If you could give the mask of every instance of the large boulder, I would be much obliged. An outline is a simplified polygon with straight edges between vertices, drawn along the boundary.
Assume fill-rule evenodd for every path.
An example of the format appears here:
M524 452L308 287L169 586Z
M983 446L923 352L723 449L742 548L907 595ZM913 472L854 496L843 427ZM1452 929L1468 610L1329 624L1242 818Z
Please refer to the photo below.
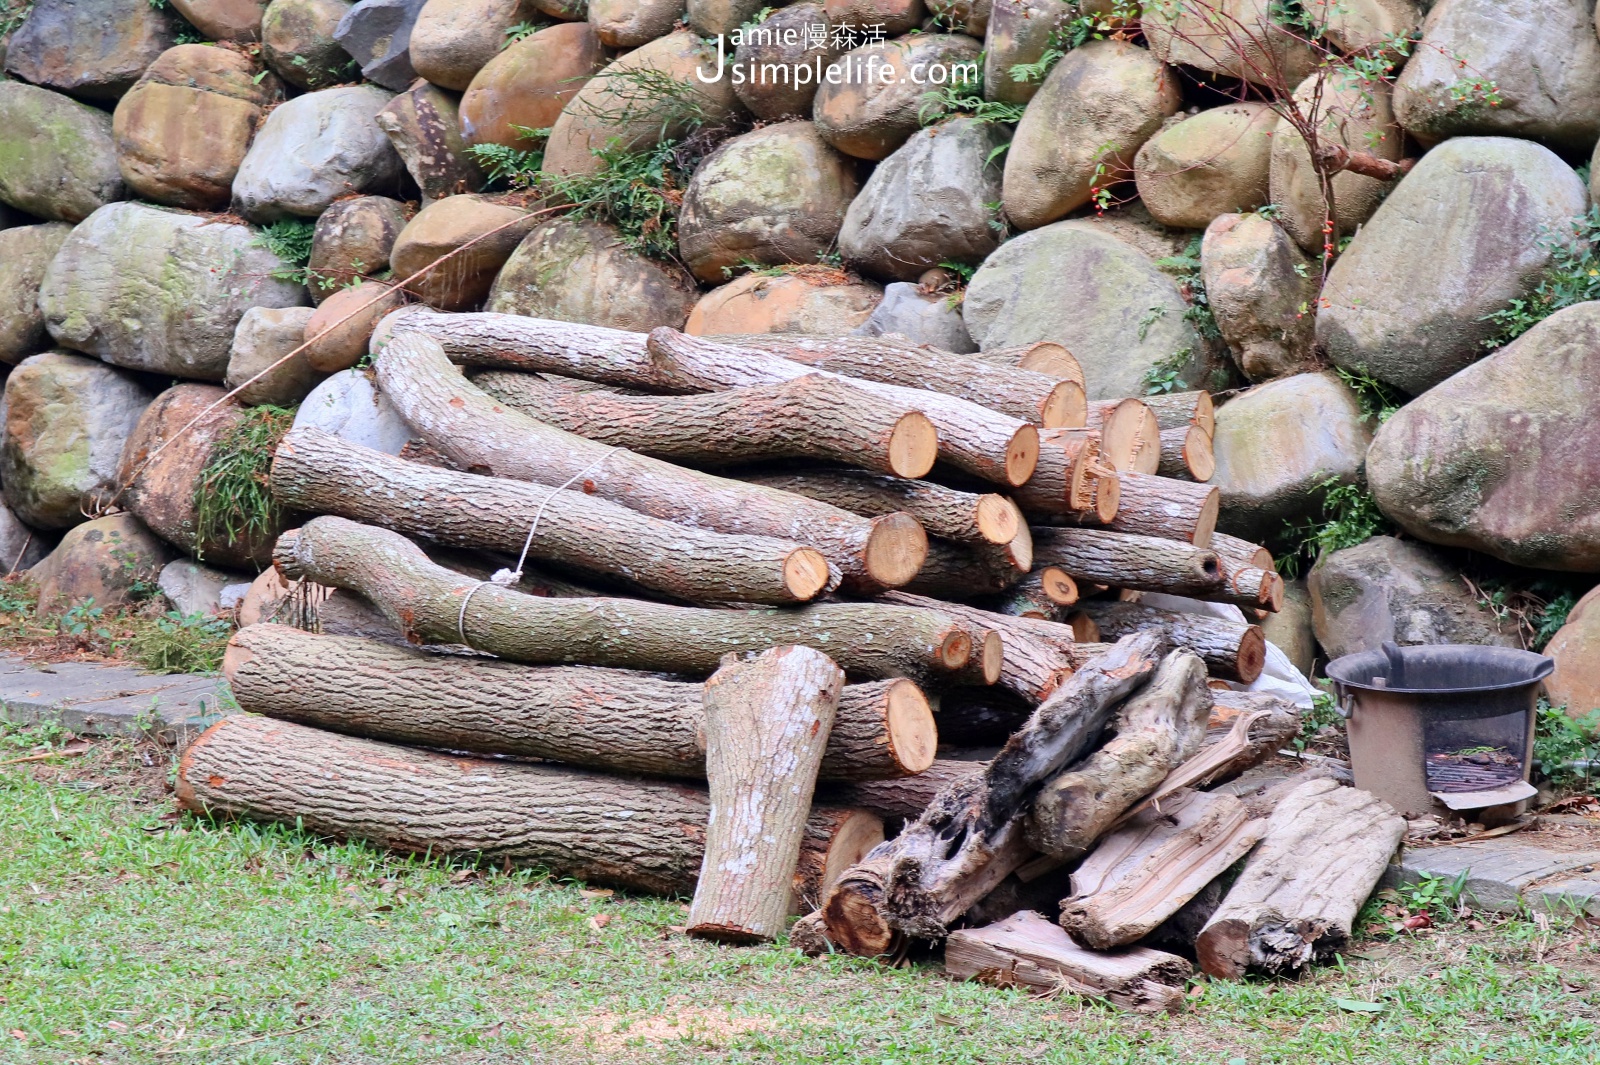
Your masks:
M384 282L366 281L353 287L341 288L320 305L305 325L304 336L308 344L304 356L308 366L320 373L333 373L356 366L369 351L369 341L381 318L403 305L403 293Z
M310 295L318 305L343 287L359 284L363 279L380 275L389 269L391 249L408 220L406 205L397 200L381 196L362 196L337 201L318 217L314 230L311 254L308 263Z
M1268 201L1273 133L1279 118L1268 104L1245 102L1214 108L1171 124L1144 144L1135 158L1134 169L1139 196L1155 219L1173 227L1203 229L1218 215L1253 210Z
M1173 369L1187 387L1208 387L1208 349L1186 315L1188 306L1172 279L1132 246L1085 223L1066 221L1032 231L1001 245L974 274L963 301L963 316L972 337L984 350L1023 345L1047 339L1065 345L1082 363L1091 400L1143 395L1154 373Z
M478 195L459 195L439 200L419 212L403 229L391 249L390 259L396 278L404 279L449 255L438 267L407 285L408 291L436 308L453 311L474 308L483 301L501 269L539 219L525 209ZM594 295L606 299L609 294L600 291Z
M353 193L389 193L397 190L404 165L376 118L392 99L392 94L371 84L327 89L291 99L271 112L241 164L233 186L234 203L241 214L253 221L268 222L293 216L316 217L338 198Z
M42 528L63 529L76 525L113 485L123 446L153 396L129 376L97 360L59 351L31 356L14 369L5 382L3 424L0 428L0 479L7 505L23 521Z
M848 263L872 276L889 280L913 281L929 268L948 262L976 266L999 245L998 219L992 205L1000 201L1002 168L994 153L1006 143L1003 133L995 126L963 117L919 131L877 167L845 214L838 247Z
M0 201L43 219L79 222L104 205L123 198L125 190L118 166L111 115L57 93L17 82L0 79Z
M892 282L885 287L882 300L864 323L853 330L857 335L872 336L898 335L918 344L923 344L939 350L958 353L970 353L978 350L950 296L924 292L920 286L905 282Z
M838 56L825 72L824 79L813 100L813 118L824 138L840 152L862 159L879 160L886 158L920 128L925 93L963 77L974 83L981 44L969 37L953 34L913 34L898 39L865 45Z
M819 82L815 72L828 67L841 49L836 45L821 2L804 2L778 8L763 21L743 33L735 49L732 63L735 95L759 119L809 118ZM692 18L697 2L691 0L689 5Z
M855 161L839 154L824 141L810 121L792 121L764 127L726 141L697 168L685 191L678 226L681 258L699 280L719 284L745 264L774 265L811 263L836 243L848 208L859 190Z
M1330 659L1363 651L1376 650L1389 641L1402 645L1443 644L1471 644L1515 647L1520 645L1512 625L1501 621L1469 592L1458 571L1434 551L1422 545L1382 535L1350 548L1324 554L1310 572L1308 579L1316 638Z
M1165 62L1264 85L1280 82L1297 83L1319 66L1320 54L1278 21L1280 0L1186 0L1180 3L1152 3L1147 5L1141 25L1152 51Z
M605 61L599 40L587 22L574 22L548 27L506 47L478 71L460 101L459 112L462 134L468 145L497 144L521 150L531 146L523 131L551 128L591 75L601 68Z
M28 16L12 35L5 56L5 72L25 81L91 100L114 101L129 89L160 54L176 43L180 22L165 4L156 5L144 0L34 0Z
M1489 317L1529 294L1552 259L1552 243L1570 236L1573 219L1587 209L1587 191L1575 171L1552 152L1532 142L1507 138L1455 138L1428 152L1362 229L1330 271L1317 320L1317 343L1337 366L1364 370L1409 392L1418 394L1478 359L1501 326Z
M326 376L310 366L304 350L281 362L304 343L307 324L315 312L310 307L270 308L256 307L246 312L236 329L224 384L229 390L238 389L235 399L247 406L265 404L292 406L300 401Z
M690 26L701 37L714 38L719 35L731 36L752 21L762 12L769 9L762 0L687 0L685 16Z
M50 553L55 543L55 537L51 534L33 529L20 520L11 510L0 501L0 557L8 572L20 572L29 569Z
M395 97L377 116L377 123L387 136L420 190L425 204L460 193L477 191L484 186L485 175L471 155L461 134L457 95L419 79L410 89Z
M984 67L984 97L1002 103L1027 104L1038 91L1043 81L1043 76L1019 77L1014 71L1017 66L1033 67L1036 72L1044 54L1056 44L1060 31L1078 14L1073 0L993 0L985 36Z
M417 76L409 57L409 46L412 29L426 0L360 0L343 16L333 36L360 66L362 75L369 80L395 93L406 89Z
M48 223L0 230L0 362L13 365L43 349L47 341L44 317L38 306L38 292L48 266L73 228L65 223Z
M1418 0L1312 0L1307 7L1315 23L1323 28L1323 38L1338 51L1348 54L1370 49L1376 53L1392 47L1392 42L1412 36L1421 24L1424 8L1432 4L1433 0L1419 4Z
M555 121L543 157L543 171L560 176L593 175L606 165L596 152L612 147L628 151L682 135L699 122L715 126L743 111L734 95L731 77L704 82L695 77L694 71L717 69L717 47L686 30L663 36L623 55L582 84ZM679 93L642 92L638 86L664 80L675 82L683 87Z
M154 586L162 569L176 553L132 514L118 514L85 522L68 531L54 550L29 571L38 590L41 609L50 613L92 601L95 606L108 610L128 606Z
M348 369L331 376L309 394L298 409L293 425L295 429L314 428L330 433L352 443L393 455L399 455L414 435L386 396L378 392L369 374L355 369Z
M1585 594L1571 609L1564 624L1545 647L1544 652L1556 661L1555 670L1544 683L1552 705L1564 706L1570 716L1581 719L1600 709L1600 586Z
M334 37L337 26L353 5L350 0L273 0L265 11L262 27L262 55L267 65L288 83L305 90L324 89L350 80L360 69Z
M1005 160L1003 201L1008 218L1021 229L1035 229L1090 203L1094 190L1131 175L1135 154L1181 104L1181 90L1173 74L1148 51L1120 40L1093 41L1073 50L1057 63L1025 111Z
M196 210L222 210L229 204L233 181L265 110L283 98L283 89L276 77L239 51L188 43L165 51L118 103L112 118L118 165L129 188L142 197L159 203Z
M874 34L895 36L916 29L922 21L925 13L923 0L824 0L825 11L832 25L852 27L865 34L870 26Z
M160 572L156 584L171 608L181 614L209 616L221 613L224 609L223 599L225 590L231 588L247 588L251 581L251 575L220 570L185 559L179 559L167 564Z
M258 241L249 227L127 202L103 207L74 229L47 270L38 297L48 330L60 345L100 357L113 365L182 377L221 380L225 373L234 331L244 312L252 306L283 307L305 303L305 288L279 277L288 266Z
M668 34L685 15L685 0L588 0L588 21L594 28L602 43L611 48L631 49Z
M1456 374L1400 409L1382 426L1368 456L1368 474L1378 506L1403 528L1427 541L1472 548L1516 564L1547 569L1600 572L1600 302L1587 302L1562 310L1500 351Z
M1254 213L1221 215L1208 226L1201 247L1201 269L1208 302L1219 329L1244 377L1257 383L1305 370L1314 361L1313 346L1319 274L1317 264L1304 254L1281 227Z
M1217 409L1213 447L1216 467L1212 482L1220 489L1222 506L1219 529L1251 539L1276 539L1287 527L1319 515L1322 497L1319 487L1331 479L1347 483L1357 481L1372 433L1355 393L1332 372L1294 375L1251 389Z
M245 43L260 40L261 25L268 0L171 0L172 6L209 40Z
M1501 135L1536 139L1570 150L1587 151L1600 137L1600 42L1596 35L1592 0L1444 0L1433 8L1423 24L1423 37L1395 84L1394 101L1397 118L1407 130L1427 141L1462 135Z
M458 92L466 90L479 70L496 57L507 44L508 31L524 20L524 0L426 0L413 26L409 49L410 61L418 74L434 85Z
M619 233L603 222L557 218L543 222L522 240L495 280L486 310L645 332L658 326L681 327L698 295L692 278L677 264L651 259L627 247Z
M1309 590L1304 580L1290 580L1285 582L1282 606L1278 611L1267 615L1260 623L1267 639L1279 648L1296 668L1307 677L1312 676L1317 654L1312 605Z
M855 281L840 272L818 267L772 276L748 274L707 293L695 304L683 329L694 335L717 335L791 333L830 336L848 335L865 323L884 295L876 285Z

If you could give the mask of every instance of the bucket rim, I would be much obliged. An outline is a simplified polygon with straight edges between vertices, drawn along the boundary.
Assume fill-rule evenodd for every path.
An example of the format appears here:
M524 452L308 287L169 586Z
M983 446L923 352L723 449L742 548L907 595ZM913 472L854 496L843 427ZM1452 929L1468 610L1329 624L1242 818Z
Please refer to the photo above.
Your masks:
M1326 664L1324 672L1337 686L1365 691L1427 696L1458 696L1464 693L1503 691L1529 687L1539 684L1553 672L1556 663L1553 658L1533 651L1489 645L1457 644L1408 645L1400 650L1425 649L1430 650L1455 649L1470 650L1480 653L1487 651L1497 657L1522 659L1532 666L1532 675L1503 683L1444 688L1431 687L1421 688L1382 686L1338 676L1338 672L1348 672L1366 665L1387 665L1387 658L1382 650L1362 651L1344 655Z

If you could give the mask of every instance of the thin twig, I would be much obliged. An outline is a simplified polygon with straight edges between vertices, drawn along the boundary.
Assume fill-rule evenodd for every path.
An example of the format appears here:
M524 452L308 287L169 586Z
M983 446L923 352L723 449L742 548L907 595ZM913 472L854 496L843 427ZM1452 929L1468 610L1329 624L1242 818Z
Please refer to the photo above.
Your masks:
M320 1026L324 1021L318 1020L298 1028L272 1033L268 1033L225 1043L199 1047L177 1048L168 1048L155 1051L156 1056L209 1052L240 1046L269 1039L302 1033Z
M42 761L53 758L78 756L86 753L91 748L85 747L55 750L38 754L0 761L0 766L5 766Z

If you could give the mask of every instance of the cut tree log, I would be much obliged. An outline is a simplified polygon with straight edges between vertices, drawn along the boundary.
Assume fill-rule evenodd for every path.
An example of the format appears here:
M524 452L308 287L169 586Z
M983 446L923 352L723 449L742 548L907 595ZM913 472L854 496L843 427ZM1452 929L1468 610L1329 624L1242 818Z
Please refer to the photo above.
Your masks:
M1088 405L1084 427L1101 433L1106 463L1120 473L1154 474L1159 469L1161 450L1161 430L1155 415L1142 399L1128 398L1119 400L1097 401ZM1124 460L1127 465L1117 465Z
M1054 566L1042 566L1033 570L1010 587L994 604L994 611L1004 614L1058 621L1064 609L1077 603L1079 596L1077 584L1064 570Z
M1013 365L1061 379L1075 381L1081 386L1086 384L1081 365L1065 346L1052 341L1041 341L1021 346L975 352L974 357L1007 365Z
M1215 430L1214 404L1210 393L1205 391L1159 394L1142 397L1142 401L1154 414L1161 430L1165 430L1193 424L1209 435L1214 436Z
M1147 807L1158 805L1168 796L1184 788L1205 788L1230 780L1275 754L1300 730L1301 721L1297 708L1286 700L1262 693L1242 693L1213 690L1214 709L1206 738L1200 750L1171 773L1129 816Z
M1159 811L1147 810L1103 838L1072 875L1072 895L1062 900L1059 922L1075 940L1092 949L1107 950L1139 941L1174 915L1255 846L1265 832L1266 819L1251 817L1243 802L1233 795L1185 791L1169 797Z
M1000 494L964 492L928 481L894 478L848 469L824 469L741 475L743 480L819 500L866 517L905 512L918 520L929 534L960 542L1005 545L1014 540L1026 525L1018 506Z
M731 534L770 536L817 548L839 568L849 586L867 590L903 585L921 566L927 542L920 525L907 515L868 519L816 501L696 471L584 439L511 410L468 382L429 338L406 331L389 338L377 360L379 386L412 429L459 466L472 472L556 486L570 486L663 520Z
M561 766L528 764L441 754L340 735L255 715L235 714L217 722L186 748L179 761L175 786L178 803L187 810L299 825L314 834L366 841L396 851L437 856L456 855L541 867L553 874L666 895L692 893L699 872L710 805L705 789L678 784L619 777ZM837 832L840 813L824 810L818 837L846 846L872 834Z
M1115 518L1120 498L1120 487L1102 488L1101 479L1108 478L1115 486L1116 472L1101 464L1101 437L1095 430L1043 430L1040 435L1040 456L1032 477L1028 483L1017 488L1013 494L1019 505L1033 513L1069 516L1085 514L1098 524Z
M1062 523L1087 526L1101 525L1114 531L1185 541L1199 547L1208 547L1213 536L1220 508L1220 490L1215 486L1134 472L1119 473L1119 505L1111 521L1102 523L1089 512L1065 515L1060 519Z
M947 938L945 950L945 972L950 976L1006 986L1026 986L1050 992L1065 991L1088 998L1103 999L1122 1008L1139 1012L1181 1012L1185 1003L1184 986L1192 971L1188 961L1144 946L1100 953L1080 947L1066 932L1037 913L1023 910L1000 922L980 928L958 930Z
M1039 455L1039 432L1032 424L952 395L851 378L861 387L927 415L938 431L940 457L962 470L992 482L1012 486L1024 484L1032 474ZM681 390L718 391L733 387L774 382L818 371L747 345L733 345L691 336L662 326L651 332L647 346L662 380Z
M529 556L623 577L646 588L691 601L806 602L838 582L823 554L812 547L770 537L723 534L664 521L582 492L443 469L410 462L347 441L317 428L292 429L279 444L271 471L271 493L278 504L294 512L332 514L451 546L518 552L526 545Z
M1253 970L1275 976L1295 974L1308 965L1325 962L1347 948L1353 920L1377 884L1406 831L1406 821L1387 804L1364 791L1321 779L1307 781L1283 796L1269 818L1264 837L1195 943L1201 967L1213 977L1236 979Z
M929 676L963 672L973 654L972 640L963 624L934 612L871 604L839 603L788 609L719 610L684 607L621 598L549 599L527 595L467 577L432 563L420 549L398 534L325 515L279 537L273 561L284 575L355 591L377 607L413 642L461 644L513 661L556 664L571 663L704 675L714 672L723 654L797 643L825 651L854 677Z
M988 759L979 760L944 757L937 759L924 771L916 775L889 780L823 784L818 788L821 801L840 806L868 810L887 821L919 817L941 790L954 783L964 782L982 775Z
M1218 556L1226 572L1249 568L1271 571L1275 569L1273 555L1266 547L1220 532L1214 532L1209 546Z
M1058 566L1080 582L1098 582L1118 587L1191 596L1219 591L1224 580L1216 554L1183 541L1097 529L1035 527L1035 560L1040 563Z
M1260 626L1244 625L1205 615L1156 609L1139 604L1105 601L1088 601L1077 608L1091 619L1104 637L1115 639L1133 632L1155 629L1163 632L1174 646L1188 648L1200 656L1213 676L1246 684L1254 683L1263 670L1266 656L1266 637Z
M903 606L929 609L975 628L996 631L1001 637L1001 662L996 684L1035 705L1049 697L1075 670L1055 642L1038 634L1040 624L1036 620L1001 614L964 604L959 604L899 591L885 594L882 601Z
M927 475L937 456L937 432L924 414L897 406L837 378L812 374L773 384L691 396L633 396L604 391L573 391L534 374L492 371L473 376L472 382L493 397L528 416L586 438L677 463L714 466L771 459L805 458L838 461L904 478Z
M826 655L809 647L785 646L746 656L730 654L704 686L704 723L706 734L706 766L711 803L702 865L686 926L689 934L732 943L771 942L784 930L805 822L811 806L818 771L844 683L844 672Z
M1160 463L1156 472L1165 477L1209 483L1216 470L1212 436L1196 425L1191 424L1160 431Z
M938 598L953 598L1004 592L1027 575L1032 563L1032 538L1027 526L1023 524L1012 544L1001 545L961 543L934 537L929 537L927 558L916 576L902 588L907 591Z
M1224 565L1225 579L1224 586L1220 591L1201 596L1204 600L1231 603L1247 611L1276 612L1282 609L1285 594L1285 585L1281 577L1273 570L1250 567L1231 569Z
M1212 702L1203 662L1188 650L1174 650L1165 657L1146 686L1129 698L1117 716L1116 736L1081 761L1046 781L1034 800L1024 827L1031 848L1056 859L1072 859L1081 855L1131 807L1159 785L1170 771L1198 750L1204 738Z
M624 773L706 779L702 685L650 674L597 667L533 667L488 659L431 653L365 639L315 634L269 623L241 629L230 639L222 669L241 709L333 731L411 745L481 754L532 757ZM826 780L873 780L917 774L932 765L937 744L936 722L927 700L913 682L902 678L846 686L819 771Z
M864 809L814 803L804 826L796 872L793 881L794 913L801 914L815 910L827 892L843 873L885 840L885 827L882 817Z

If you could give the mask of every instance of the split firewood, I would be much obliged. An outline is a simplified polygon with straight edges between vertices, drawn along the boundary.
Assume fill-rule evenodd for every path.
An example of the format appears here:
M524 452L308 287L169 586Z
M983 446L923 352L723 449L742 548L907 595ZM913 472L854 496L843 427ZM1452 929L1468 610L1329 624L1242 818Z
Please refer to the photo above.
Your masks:
M1078 858L1131 807L1159 785L1171 770L1197 751L1204 738L1212 701L1202 660L1187 650L1174 650L1165 657L1147 684L1129 699L1118 714L1115 737L1080 762L1046 781L1033 802L1024 828L1031 848L1056 859Z
M1086 382L1080 363L1064 345L1049 341L1040 341L1021 346L987 350L974 353L972 357L1005 365L1017 366L1064 380L1074 381L1082 387Z
M1069 614L1066 622L1071 629L1078 647L1069 653L1075 666L1094 654L1100 653L1108 644L1102 642L1102 635L1097 625L1089 615L1080 610Z
M688 396L632 396L603 391L572 391L535 374L492 371L474 376L472 382L493 397L528 416L599 443L622 447L671 462L716 466L770 459L804 458L837 461L902 477L922 477L931 469L937 456L937 432L925 415L893 405L840 379L812 374L773 384Z
M336 734L254 715L235 714L216 723L187 747L179 761L175 786L178 804L192 812L238 816L302 826L314 834L357 840L404 853L464 856L543 868L553 874L660 894L691 894L699 872L710 805L706 790L682 784L624 778L573 768L446 755ZM824 824L820 832L842 846L872 838L870 833L833 831ZM820 811L826 823L840 820L836 811Z
M942 757L937 759L924 771L916 775L887 780L824 784L819 787L820 800L843 807L865 809L886 820L910 819L920 816L941 790L953 784L970 780L983 774L987 760Z
M364 639L316 634L270 623L236 631L224 655L223 673L242 709L329 730L393 742L480 754L531 757L626 773L706 779L702 685L628 670L581 666L534 667L489 659L430 653ZM927 700L913 682L900 678L846 685L822 761L821 776L837 780L870 780L918 774L933 763L937 742L935 719Z
M1193 969L1185 959L1146 947L1135 947L1106 952L1090 951L1078 945L1065 931L1036 912L1022 911L996 924L953 932L945 943L945 971L950 976L1006 986L1025 986L1051 992L1065 991L1088 998L1104 999L1117 1006L1139 1012L1181 1012L1185 1002L1184 986Z
M1021 578L995 601L994 610L999 613L1057 621L1064 610L1078 602L1079 592L1076 582L1064 570L1054 566L1040 566Z
M1079 604L1078 609L1092 619L1102 636L1114 639L1135 632L1153 628L1163 632L1174 646L1188 648L1200 656L1213 676L1250 685L1260 676L1266 660L1266 641L1264 632L1259 626L1245 625L1206 615L1156 609L1139 604L1104 601L1090 601Z
M1158 810L1148 809L1102 839L1072 875L1072 895L1062 900L1060 923L1074 939L1088 947L1104 951L1140 940L1168 920L1255 846L1265 832L1266 819L1252 818L1243 803L1233 795L1186 791L1170 796Z
M686 600L791 603L808 601L838 582L823 554L810 546L764 536L729 535L665 521L585 493L410 463L310 427L290 431L280 443L272 466L271 485L275 502L293 512L332 514L448 545L517 552L526 545L530 556L626 577L631 582Z
M885 593L883 602L932 610L966 624L975 629L989 629L999 633L1001 640L1001 664L996 684L1036 705L1051 695L1074 671L1066 657L1053 642L1035 635L1040 623L1035 620L1001 614L964 604L953 603L906 592Z
M1141 399L1128 398L1119 400L1097 401L1089 404L1084 423L1085 428L1101 432L1103 449L1109 465L1120 473L1154 474L1159 467L1161 454L1160 426L1155 415ZM1126 455L1126 465L1115 465L1112 460L1120 460Z
M1162 430L1160 434L1160 462L1156 472L1165 477L1202 482L1209 482L1215 472L1215 460L1212 437L1197 425L1191 424Z
M906 514L867 519L813 500L695 471L585 439L512 411L466 380L435 341L406 331L390 337L376 363L379 386L411 428L458 465L473 472L556 486L569 486L660 519L724 533L776 537L816 548L838 567L849 584L869 590L902 585L920 568L927 542L920 525Z
M571 663L704 675L714 672L723 654L797 643L830 653L852 676L870 677L950 675L965 669L973 653L972 640L963 624L935 612L877 604L831 603L791 609L718 610L683 607L621 598L551 599L531 596L464 576L431 562L419 548L398 534L325 515L279 537L273 561L285 576L356 591L379 609L414 642L461 644L516 662Z
M1119 473L1119 504L1114 517L1108 522L1101 523L1089 512L1062 515L1061 524L1105 527L1114 531L1185 541L1199 547L1208 547L1213 536L1220 505L1220 490L1215 486L1134 472Z
M931 482L883 476L849 469L828 469L777 473L741 475L743 480L819 500L866 517L906 512L919 521L928 534L966 543L1009 544L1026 526L1018 506L1000 494L964 492Z
M792 905L792 883L799 860L802 832L811 807L818 772L844 684L844 673L827 655L806 646L785 646L746 656L730 654L703 688L706 769L711 803L702 865L686 926L691 935L735 943L771 942L782 932Z
M849 378L861 387L927 415L938 432L940 457L962 470L995 483L1013 486L1027 482L1038 460L1038 430L1029 422L992 410L965 399L941 393ZM765 384L819 371L750 346L720 343L662 327L651 332L647 346L663 381L680 390L716 391L753 384Z
M1326 962L1347 949L1353 920L1372 892L1406 833L1406 821L1387 804L1361 789L1340 786L1330 779L1306 780L1279 800L1268 821L1264 836L1195 943L1201 967L1213 977L1237 979L1251 970L1273 975L1292 975L1311 964Z
M1104 488L1101 482L1107 479L1116 486L1117 474L1102 463L1100 434L1095 430L1042 430L1040 437L1040 454L1032 478L1013 492L1014 499L1026 510L1043 514L1069 516L1083 514L1098 524L1115 518L1120 501L1120 487Z
M1160 429L1165 430L1193 424L1208 435L1214 436L1215 428L1214 405L1211 394L1205 391L1159 394L1142 397L1142 401L1155 415Z
M1119 587L1191 596L1218 591L1224 579L1215 553L1178 540L1095 529L1035 527L1035 561L1060 567L1080 582L1100 582Z

